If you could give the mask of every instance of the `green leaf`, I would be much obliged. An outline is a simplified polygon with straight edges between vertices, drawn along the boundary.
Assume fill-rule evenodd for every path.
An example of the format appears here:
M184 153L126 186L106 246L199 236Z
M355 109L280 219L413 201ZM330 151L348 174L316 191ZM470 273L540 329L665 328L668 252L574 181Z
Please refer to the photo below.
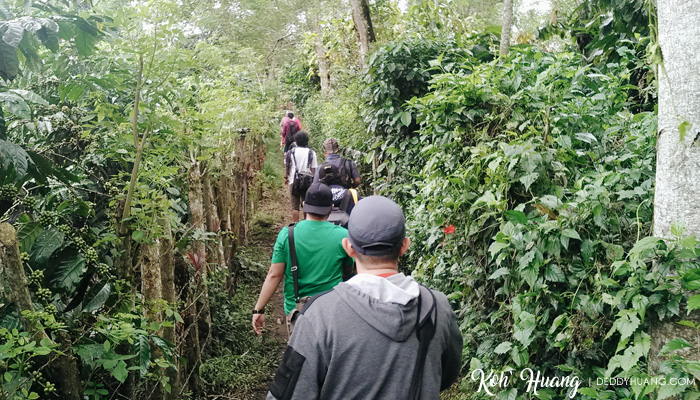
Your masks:
M508 341L504 342L503 342L497 346L493 351L497 354L504 354L510 351L512 347L512 343Z
M700 309L700 294L697 294L692 296L688 299L687 304L688 312L692 311L693 310Z
M498 242L494 242L489 246L489 251L492 257L493 257L503 249L510 247L509 243Z
M497 398L499 400L515 400L517 397L517 393L518 393L517 389L513 388L510 388L512 389L506 391L502 391L498 393Z
M645 250L647 250L655 247L658 243L662 241L662 239L657 237L645 237L638 241L629 252L631 254L638 254Z
M540 173L534 172L527 175L520 177L519 180L524 186L525 190L529 190L530 186L538 179Z
M545 279L549 281L556 282L565 282L565 275L561 269L555 264L549 264L545 269Z
M123 361L120 360L116 365L116 367L112 370L112 374L116 379L122 383L124 383L127 377L128 377L127 364Z
M83 312L88 312L88 313L96 311L101 308L109 297L111 290L111 285L107 282L99 291L83 308Z
M30 254L32 264L42 265L46 264L55 251L64 243L64 234L58 230L53 228L50 228L42 231L33 243Z
M409 126L411 122L412 118L411 113L407 111L406 111L402 113L401 118L401 123L405 126Z
M13 47L7 44L3 41L0 41L0 78L9 81L13 80L17 76L19 72L19 59L17 55L17 50Z
M510 274L509 273L509 269L505 267L502 267L498 269L488 277L489 280L496 279L502 276Z
M15 20L4 23L7 28L5 32L2 37L2 40L8 45L15 48L19 46L22 40L24 33L24 28L20 22Z
M157 335L151 335L151 339L163 352L165 354L168 361L172 361L173 355L172 349L174 348L174 344Z
M505 216L507 220L513 223L517 223L522 225L526 225L528 220L527 217L523 212L515 210L509 210L505 212Z
M7 170L14 169L17 181L21 180L26 174L29 164L27 152L21 147L11 142L0 139L0 160L2 169Z
M670 352L685 348L689 348L693 346L683 338L677 338L672 340L665 344L659 353L659 355L663 355Z
M143 335L140 335L137 342L135 351L138 355L139 371L140 377L143 378L147 374L150 363L151 352L150 351L150 345L147 337Z
M573 229L564 229L562 232L562 236L573 239L581 240L581 239L578 233Z
M4 102L6 111L20 118L28 120L31 119L31 109L24 99L17 94L7 91L9 92L0 92L0 101Z
M17 232L17 236L21 246L21 250L29 252L27 250L31 249L36 239L43 230L43 228L40 224L36 222L24 224L23 223Z
M68 291L73 291L81 279L86 270L85 260L81 254L74 254L72 257L62 260L59 264L52 282L59 287L66 289Z
M536 326L536 317L532 314L528 312L524 311L519 315L518 321L514 327L514 338L523 344L525 348L529 346L533 339L533 334L535 330Z

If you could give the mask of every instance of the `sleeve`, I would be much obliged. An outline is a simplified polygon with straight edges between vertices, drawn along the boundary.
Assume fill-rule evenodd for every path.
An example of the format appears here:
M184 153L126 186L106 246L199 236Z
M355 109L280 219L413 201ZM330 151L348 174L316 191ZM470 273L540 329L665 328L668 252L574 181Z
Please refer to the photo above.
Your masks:
M271 262L272 264L277 263L287 262L287 258L288 228L284 227L279 233L273 248L273 252Z
M356 163L353 161L351 161L351 173L352 179L355 179L360 177L359 172L357 168Z
M447 321L447 336L445 349L443 350L441 363L442 365L442 373L440 390L444 390L450 387L458 379L461 368L462 357L463 339L456 321L456 315L449 306L449 303L444 295L441 292L440 294L446 304L447 311L442 313Z
M316 152L312 150L308 150L311 151L313 153L312 160L311 168L315 168L316 169L318 168L318 164Z
M321 345L310 321L306 315L299 318L280 365L277 371L266 400L298 400L317 399L322 389L327 369Z

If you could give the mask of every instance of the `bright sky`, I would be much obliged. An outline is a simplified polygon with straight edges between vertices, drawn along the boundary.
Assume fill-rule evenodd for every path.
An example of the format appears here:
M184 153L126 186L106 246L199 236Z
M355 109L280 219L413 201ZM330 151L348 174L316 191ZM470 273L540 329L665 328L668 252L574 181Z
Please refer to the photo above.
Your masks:
M523 12L527 12L533 10L540 14L547 12L551 9L552 5L550 0L522 0L518 11ZM407 9L409 0L398 0L399 7L404 13Z

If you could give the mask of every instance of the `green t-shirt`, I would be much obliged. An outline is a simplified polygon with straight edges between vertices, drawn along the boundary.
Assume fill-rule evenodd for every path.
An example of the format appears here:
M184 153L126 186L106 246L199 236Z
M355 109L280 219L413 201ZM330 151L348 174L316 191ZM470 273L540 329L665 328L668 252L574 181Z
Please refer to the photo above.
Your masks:
M294 232L294 238L298 264L299 290L300 297L309 296L331 289L342 281L343 271L343 266L351 266L353 262L342 247L342 239L347 237L347 229L325 221L319 221L303 220L295 225ZM287 314L295 308L293 277L291 270L291 257L289 252L288 227L284 227L280 232L275 243L271 263L285 263L284 290L285 303L284 308Z

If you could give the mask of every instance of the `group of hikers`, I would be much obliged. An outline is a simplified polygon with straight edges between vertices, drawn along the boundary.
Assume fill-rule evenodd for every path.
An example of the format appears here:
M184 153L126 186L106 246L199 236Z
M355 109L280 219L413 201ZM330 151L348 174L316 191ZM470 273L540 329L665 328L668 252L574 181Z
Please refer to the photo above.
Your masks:
M295 119L290 112L282 122L282 146L285 152L285 181L289 185L294 223L280 230L275 243L270 267L252 314L252 325L256 334L261 335L265 327L265 308L283 278L284 307L290 339L266 399L439 399L439 393L457 380L461 366L462 338L453 311L444 293L424 287L398 270L398 260L408 249L411 240L407 238L403 211L394 201L381 195L358 199L356 188L361 182L355 163L339 156L337 140L330 138L323 142L325 161L319 167L314 151L308 148L308 133L301 130L296 118L297 130L288 137ZM300 206L305 217L297 223Z

